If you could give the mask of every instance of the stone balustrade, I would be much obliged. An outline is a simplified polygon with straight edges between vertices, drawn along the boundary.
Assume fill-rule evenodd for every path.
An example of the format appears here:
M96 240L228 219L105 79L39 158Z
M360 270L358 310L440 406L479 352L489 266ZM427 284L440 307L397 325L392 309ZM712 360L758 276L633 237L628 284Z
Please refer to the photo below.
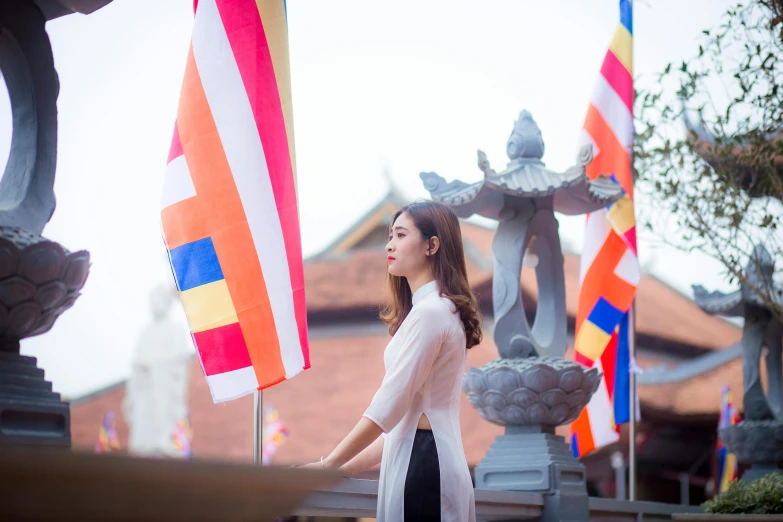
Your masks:
M374 518L377 495L377 480L344 480L333 488L316 490L300 504L295 513L304 516L365 517ZM502 491L476 489L475 494L477 520L486 521L516 521L538 519L543 515L544 499L542 494L526 492ZM686 506L638 501L634 502L600 498L589 498L590 520L594 522L617 522L670 521L674 513L685 514L701 513L699 506Z

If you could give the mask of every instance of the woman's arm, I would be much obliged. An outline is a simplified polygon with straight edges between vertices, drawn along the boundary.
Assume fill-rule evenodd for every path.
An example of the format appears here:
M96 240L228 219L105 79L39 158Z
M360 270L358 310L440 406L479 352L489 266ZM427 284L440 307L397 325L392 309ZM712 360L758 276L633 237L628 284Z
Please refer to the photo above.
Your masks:
M355 476L363 471L371 468L381 462L384 444L384 437L378 437L373 443L355 457L349 461L340 468L344 477L349 478Z
M324 466L328 468L339 468L353 459L374 442L376 439L381 438L382 430L376 423L365 417L362 417L353 429L343 440L324 460Z

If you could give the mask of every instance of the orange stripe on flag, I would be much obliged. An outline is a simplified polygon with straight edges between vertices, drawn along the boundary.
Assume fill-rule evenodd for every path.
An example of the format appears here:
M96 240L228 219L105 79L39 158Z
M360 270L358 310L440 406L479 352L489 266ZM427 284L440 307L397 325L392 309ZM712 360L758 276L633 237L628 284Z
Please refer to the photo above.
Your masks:
M207 222L214 244L260 387L265 387L280 381L280 374L285 376L273 314L267 295L267 289L250 230L201 82L191 48L188 57L177 119L183 148L191 173L197 196L190 200L196 200L198 207L173 205L171 214L181 207L183 214L179 222L193 221L194 225L188 233L199 232ZM164 221L164 230L168 240L169 232ZM178 240L186 239L183 234Z
M571 427L572 433L576 433L580 456L589 453L595 449L595 445L590 424L587 407L585 406L577 419L572 423Z
M625 253L627 245L613 230L607 237L590 266L582 282L579 294L579 301L576 324L578 328L591 312L598 299L602 296L614 306L621 310L628 310L633 299L635 288L614 275L614 270Z
M633 183L631 172L630 156L626 150L620 143L612 130L600 114L595 106L590 103L585 121L584 128L592 138L599 150L598 154L586 168L587 174L592 180L601 175L607 176L614 174L621 185L631 198L633 198Z
M202 212L197 197L193 197L176 203L163 209L161 213L161 220L167 247L170 251L187 243L203 239L209 236L208 220L210 216Z

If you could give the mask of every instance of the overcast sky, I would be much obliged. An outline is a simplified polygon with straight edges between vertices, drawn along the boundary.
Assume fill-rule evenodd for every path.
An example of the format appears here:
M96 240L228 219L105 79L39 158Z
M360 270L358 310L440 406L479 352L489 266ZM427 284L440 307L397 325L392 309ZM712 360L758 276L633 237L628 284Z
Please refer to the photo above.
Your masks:
M387 192L382 170L389 170L399 188L411 198L428 196L417 174L434 170L448 179L479 180L475 149L483 149L497 171L506 166L505 145L519 111L529 109L544 133L547 166L561 171L574 163L578 135L599 68L618 20L618 0L562 0L554 3L531 0L398 0L391 2L356 0L288 0L288 7L300 213L305 256L315 254L349 226ZM82 296L47 335L22 341L22 353L36 356L57 391L74 398L126 377L136 338L149 317L148 294L155 284L171 280L159 229L159 199L192 25L192 0L117 0L90 16L72 15L48 23L60 82L58 171L56 180L57 210L43 234L71 250L88 249L93 266ZM636 0L635 5L635 75L639 85L648 85L667 62L690 57L697 49L701 30L716 25L730 0ZM684 293L692 282L726 290L719 266L704 256L683 254L641 238L640 254L648 269ZM561 219L561 233L566 247L580 252L584 217ZM6 93L0 91L0 161L5 161L10 141L10 115Z

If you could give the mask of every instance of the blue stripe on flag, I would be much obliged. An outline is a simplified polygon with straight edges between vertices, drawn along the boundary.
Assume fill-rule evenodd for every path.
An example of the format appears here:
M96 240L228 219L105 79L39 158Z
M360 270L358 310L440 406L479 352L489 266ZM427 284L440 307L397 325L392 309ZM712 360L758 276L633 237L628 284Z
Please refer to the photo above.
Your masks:
M726 472L726 466L727 448L723 447L718 451L718 479L719 477L718 485L718 489L720 489L720 485L723 481L724 475Z
M622 317L623 313L612 305L604 298L600 297L588 317L587 320L594 324L606 333L611 335Z
M186 291L193 288L224 279L223 273L211 238L206 238L182 245L170 251L171 264L175 273L180 292Z
M629 326L629 318L630 314L626 312L621 319L618 337L615 368L614 390L613 397L615 424L621 424L630 422L630 340L631 330Z
M632 23L632 6L630 0L620 0L620 20L622 24L628 31L633 36Z
M578 459L580 455L579 450L577 436L574 432L571 437L571 449L574 457Z

